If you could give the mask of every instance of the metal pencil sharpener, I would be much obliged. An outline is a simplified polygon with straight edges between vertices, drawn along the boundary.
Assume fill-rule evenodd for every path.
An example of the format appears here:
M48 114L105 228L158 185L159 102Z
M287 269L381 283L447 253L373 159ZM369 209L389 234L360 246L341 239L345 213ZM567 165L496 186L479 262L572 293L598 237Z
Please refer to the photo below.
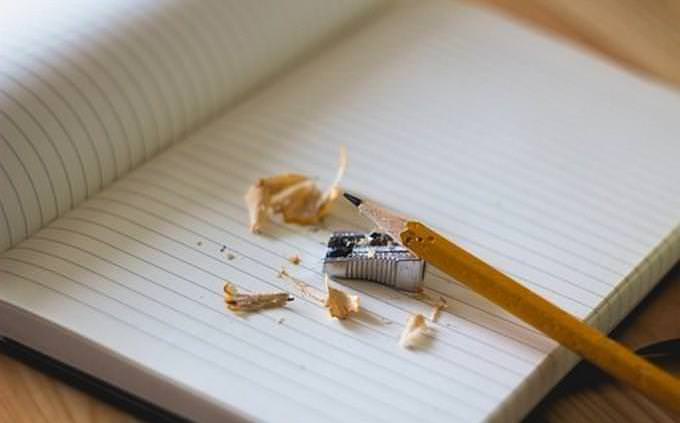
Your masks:
M414 255L407 249L395 241L388 235L384 233L374 232L369 233L340 231L333 233L328 242L326 254L324 258L323 271L332 277L374 281L397 289L415 292L422 291L425 267L425 262Z

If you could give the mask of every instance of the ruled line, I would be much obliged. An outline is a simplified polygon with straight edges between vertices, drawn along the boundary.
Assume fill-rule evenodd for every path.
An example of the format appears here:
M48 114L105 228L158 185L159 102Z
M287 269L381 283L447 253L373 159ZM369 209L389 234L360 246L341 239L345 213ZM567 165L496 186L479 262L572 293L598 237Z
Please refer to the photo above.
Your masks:
M5 225L9 240L9 244L7 246L11 245L13 243L13 239L12 228L10 224L9 218L6 210L5 205L2 199L0 199L0 210L2 213L4 219ZM4 244L3 247L5 247Z
M34 181L25 164L14 148L4 136L0 132L0 138L4 143L11 151L14 157L19 164L28 180L32 190L33 195L38 206L37 208L36 208L40 218L39 224L42 225L46 222L43 213L43 208L40 196L38 195L36 187ZM27 222L26 215L24 212L24 218Z
M23 201L20 197L19 192L16 187L14 182L0 160L0 169L5 177L6 180L11 187L13 192L17 199L18 208L22 218L24 229L24 236L27 236L29 232L28 224L28 220L26 215ZM2 199L0 199L0 206L2 206L3 216L4 214L10 240L9 241L9 245L13 245L14 241L11 227L7 213ZM6 199L6 194L2 196Z

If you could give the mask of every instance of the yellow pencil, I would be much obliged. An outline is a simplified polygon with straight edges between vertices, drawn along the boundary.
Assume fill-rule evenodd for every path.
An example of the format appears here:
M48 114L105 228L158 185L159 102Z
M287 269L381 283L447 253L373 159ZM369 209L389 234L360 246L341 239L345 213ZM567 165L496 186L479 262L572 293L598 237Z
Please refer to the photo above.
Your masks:
M478 293L592 363L619 380L637 389L652 400L675 411L680 413L680 381L610 338L576 318L435 232L423 224L396 215L370 202L365 201L346 193L346 197L360 212L426 262L436 267Z

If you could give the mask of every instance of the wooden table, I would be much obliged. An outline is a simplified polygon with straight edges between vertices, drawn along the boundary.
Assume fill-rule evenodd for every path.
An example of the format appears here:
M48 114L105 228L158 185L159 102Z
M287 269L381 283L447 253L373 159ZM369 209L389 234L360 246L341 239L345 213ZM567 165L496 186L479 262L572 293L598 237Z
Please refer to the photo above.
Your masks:
M634 71L680 87L680 1L654 0L481 0L532 25L540 27L557 36L569 39L597 54L603 55ZM118 422L135 421L132 417L84 393L80 392L7 357L0 355L0 422ZM672 417L634 392L614 383L591 366L581 364L569 374L530 415L528 420L563 422L673 421ZM680 325L676 321L680 306L680 265L678 265L643 303L614 331L614 337L633 348L665 338L680 338Z

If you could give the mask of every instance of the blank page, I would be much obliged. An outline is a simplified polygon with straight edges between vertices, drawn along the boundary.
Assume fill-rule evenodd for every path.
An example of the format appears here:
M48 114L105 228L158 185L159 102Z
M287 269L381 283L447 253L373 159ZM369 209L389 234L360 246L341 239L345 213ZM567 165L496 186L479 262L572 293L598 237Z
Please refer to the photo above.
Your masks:
M405 350L396 344L410 314L429 313L431 307L408 295L369 282L346 282L347 291L361 295L362 314L343 322L330 319L323 307L296 289L295 280L322 291L321 259L330 230L370 228L351 208L340 203L320 230L274 223L261 236L248 233L243 193L259 177L289 171L315 175L322 186L333 178L340 144L347 146L350 160L344 187L425 222L538 293L603 330L610 330L645 294L679 256L680 178L677 169L680 96L479 9L447 1L398 4L358 33L268 87L236 109L126 177L2 256L0 298L115 351L122 358L185 386L189 391L258 419L308 421L442 421L516 420L525 414L575 362L574 356L434 269L427 272L425 293L450 303L423 349ZM248 292L290 292L296 299L285 307L239 317L225 308L221 291L225 280ZM303 259L296 267L286 259L297 254ZM296 279L278 276L283 267Z

